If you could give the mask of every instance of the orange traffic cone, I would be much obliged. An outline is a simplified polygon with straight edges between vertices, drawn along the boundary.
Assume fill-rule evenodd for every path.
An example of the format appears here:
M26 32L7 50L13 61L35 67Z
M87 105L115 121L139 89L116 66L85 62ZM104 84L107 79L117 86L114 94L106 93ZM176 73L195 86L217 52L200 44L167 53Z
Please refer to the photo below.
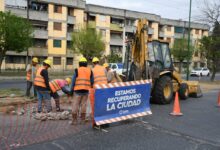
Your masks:
M220 91L219 93L217 103L217 107L220 107Z
M182 116L183 115L180 110L179 98L178 93L179 92L176 92L174 104L173 111L173 112L169 114L171 115L178 116Z

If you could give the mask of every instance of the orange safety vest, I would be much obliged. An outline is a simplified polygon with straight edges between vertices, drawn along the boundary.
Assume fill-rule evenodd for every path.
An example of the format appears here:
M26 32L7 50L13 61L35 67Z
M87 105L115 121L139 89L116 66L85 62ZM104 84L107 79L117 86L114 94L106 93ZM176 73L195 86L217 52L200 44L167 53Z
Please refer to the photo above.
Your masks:
M26 78L27 81L31 81L31 77L32 73L31 71L27 71Z
M78 70L78 75L75 82L74 90L89 90L91 87L91 83L90 79L91 75L91 70L89 68L85 67L79 67Z
M105 68L103 66L97 65L93 68L94 81L94 85L97 84L107 84L107 77L105 72Z
M53 80L49 82L49 85L52 92L54 93L60 90L61 90L61 88L58 83L57 80Z
M44 79L42 75L41 77L41 71L46 68L42 67L40 67L37 71L36 76L34 80L34 85L41 87L42 87L46 88L46 84Z

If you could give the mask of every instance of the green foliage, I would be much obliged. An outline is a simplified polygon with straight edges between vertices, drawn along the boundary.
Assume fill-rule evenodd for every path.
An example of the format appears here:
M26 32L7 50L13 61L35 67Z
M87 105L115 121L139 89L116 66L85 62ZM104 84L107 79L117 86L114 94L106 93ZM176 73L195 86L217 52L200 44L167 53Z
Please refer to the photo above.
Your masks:
M175 39L173 47L171 50L171 52L175 59L182 63L185 60L191 60L192 58L192 57L194 50L194 45L193 47L191 43L190 45L190 49L188 53L188 43L187 39L181 38L183 39Z
M28 21L28 20L22 18L14 15L9 12L3 13L5 12L0 12L0 68L3 58L4 58L6 53L8 50L17 52L21 52L27 50L27 48L31 46L32 44L32 35L33 31L32 26Z
M72 47L73 51L81 54L88 59L90 59L90 60L94 57L101 57L105 49L105 43L103 42L101 33L97 32L95 29L89 28L84 28L78 31L79 32L74 32L72 35Z
M204 37L200 40L201 44L201 51L202 53L206 58L208 62L208 66L213 72L213 74L211 78L212 82L214 80L216 71L219 69L220 69L219 65L220 63L220 25L217 21L214 28L212 35L208 37Z
M121 63L122 61L122 57L120 55L113 53L111 53L111 54L107 56L107 61L110 63Z
M21 52L25 50L32 45L32 35L33 31L32 26L27 20L20 17L14 15L8 12L5 13L1 12L0 13L0 52L1 54L6 51L8 50L12 51Z

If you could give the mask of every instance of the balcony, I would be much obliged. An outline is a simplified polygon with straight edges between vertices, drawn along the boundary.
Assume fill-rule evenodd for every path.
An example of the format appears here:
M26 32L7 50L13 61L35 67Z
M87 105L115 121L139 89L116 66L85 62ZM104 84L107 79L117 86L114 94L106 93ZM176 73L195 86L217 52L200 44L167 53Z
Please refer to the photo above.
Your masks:
M46 47L33 47L29 48L29 56L43 56L47 57L48 55L48 51Z
M160 31L159 33L159 37L165 37L165 35L164 31Z
M70 24L75 24L76 20L76 17L72 16L68 16L67 20L68 18L67 23Z
M29 10L29 19L33 20L48 21L48 12L46 11L39 11ZM27 10L25 9L15 8L7 6L6 7L6 11L10 11L12 13L24 18L27 18Z
M67 34L67 41L71 41L72 39L72 34L73 33L69 32Z
M153 35L154 33L154 29L150 27L148 29L148 33L149 35Z
M39 29L35 29L34 32L34 38L39 39L48 39L48 31L46 30Z
M137 32L136 31L136 27L134 26L126 26L125 28L126 32L133 33Z
M29 56L43 56L47 57L48 55L48 51L46 47L33 47L29 48ZM24 51L20 53L18 53L14 51L7 51L6 55L22 56L27 56L27 51Z
M123 39L121 38L113 38L111 37L110 41L110 45L121 46L123 46Z
M117 24L112 24L111 22L110 26L110 30L115 31L123 32L123 27L121 25Z
M89 28L96 28L96 22L94 21L88 21L88 24Z
M185 34L181 33L175 33L174 36L175 39L179 39L184 38L182 37L188 38L188 34L186 32ZM193 37L192 33L190 36L191 40Z

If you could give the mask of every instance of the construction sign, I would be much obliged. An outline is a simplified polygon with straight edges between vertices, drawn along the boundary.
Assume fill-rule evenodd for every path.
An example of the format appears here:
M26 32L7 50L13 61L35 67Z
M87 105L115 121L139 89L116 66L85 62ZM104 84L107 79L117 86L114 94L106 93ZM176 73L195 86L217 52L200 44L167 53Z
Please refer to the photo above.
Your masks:
M151 82L148 80L142 80L140 81L136 81L120 83L107 84L97 85L95 88L95 103L94 118L97 125L99 125L111 123L129 119L143 116L147 115L152 114L150 108L150 102Z

